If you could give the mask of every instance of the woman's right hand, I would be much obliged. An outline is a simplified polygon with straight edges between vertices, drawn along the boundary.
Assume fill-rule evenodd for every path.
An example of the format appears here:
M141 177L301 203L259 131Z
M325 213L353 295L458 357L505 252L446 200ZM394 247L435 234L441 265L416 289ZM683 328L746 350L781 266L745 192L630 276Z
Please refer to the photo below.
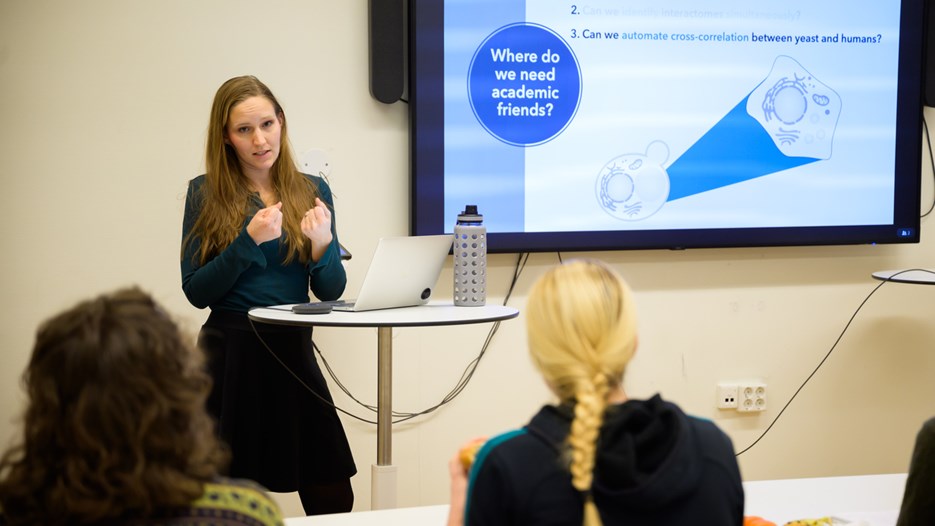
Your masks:
M271 240L277 239L281 236L282 230L282 221L283 215L281 211L282 205L281 201L273 205L258 211L251 220L247 226L247 232L253 241L258 245Z

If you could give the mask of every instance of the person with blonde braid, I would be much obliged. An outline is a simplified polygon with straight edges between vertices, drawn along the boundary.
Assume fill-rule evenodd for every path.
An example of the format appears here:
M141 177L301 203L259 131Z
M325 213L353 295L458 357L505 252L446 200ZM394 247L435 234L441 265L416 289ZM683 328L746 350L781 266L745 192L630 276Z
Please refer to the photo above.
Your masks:
M740 526L743 521L744 497L741 476L730 439L714 423L687 415L657 394L647 400L628 399L623 389L624 373L638 346L633 294L621 276L600 261L575 259L551 270L535 283L529 295L526 311L528 342L532 361L558 399L558 404L544 406L524 428L487 439L476 453L469 468L464 467L463 450L448 463L452 481L449 525L651 525L656 526L695 525Z

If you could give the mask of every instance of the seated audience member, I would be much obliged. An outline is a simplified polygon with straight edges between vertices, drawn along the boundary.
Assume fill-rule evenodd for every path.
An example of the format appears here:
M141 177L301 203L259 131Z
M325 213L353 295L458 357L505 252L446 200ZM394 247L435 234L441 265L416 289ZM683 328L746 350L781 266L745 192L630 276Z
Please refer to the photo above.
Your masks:
M935 525L935 417L925 422L918 434L915 443L898 520L897 526L912 526Z
M730 439L710 421L687 416L675 405L656 395L647 400L629 400L622 387L625 370L637 346L636 318L633 296L627 284L614 270L597 261L575 260L550 270L532 287L525 312L529 349L532 360L559 402L542 408L524 428L489 439L476 454L471 468L466 472L458 454L448 464L452 479L450 524L487 525L695 525L740 526L743 521L744 496L740 473Z
M184 338L171 318L146 294L132 287L86 301L42 323L22 381L27 393L23 440L0 458L0 525L199 525L210 524L268 526L283 524L280 512L261 487L249 481L225 479L217 476L228 456L215 437L213 422L204 408L211 382L204 370L202 353Z

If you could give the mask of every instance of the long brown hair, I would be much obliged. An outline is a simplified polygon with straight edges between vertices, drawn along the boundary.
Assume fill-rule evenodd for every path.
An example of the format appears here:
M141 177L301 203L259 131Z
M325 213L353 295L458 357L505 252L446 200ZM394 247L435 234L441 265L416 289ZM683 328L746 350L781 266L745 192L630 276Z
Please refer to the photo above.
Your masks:
M204 483L216 477L228 455L215 437L213 422L203 406L212 382L204 370L204 356L180 332L174 322L148 295L133 287L86 301L46 321L38 330L33 352L22 379L28 398L24 419L23 442L8 450L0 460L0 513L8 525L33 524L54 525L95 523L109 518L150 516L156 510L189 505L204 493Z
M257 207L250 198L252 193L233 147L224 141L232 108L250 97L261 96L269 100L282 122L279 155L271 169L273 187L282 202L283 228L285 239L285 262L292 262L297 256L303 263L311 259L310 241L302 234L300 223L305 212L314 205L314 200L318 193L312 182L298 171L288 137L286 119L282 107L269 88L254 76L243 76L230 79L220 86L213 101L206 139L206 180L199 194L192 197L199 200L201 211L190 233L183 242L183 248L195 238L201 238L200 252L194 255L202 265L218 254L238 237L247 216L256 212Z

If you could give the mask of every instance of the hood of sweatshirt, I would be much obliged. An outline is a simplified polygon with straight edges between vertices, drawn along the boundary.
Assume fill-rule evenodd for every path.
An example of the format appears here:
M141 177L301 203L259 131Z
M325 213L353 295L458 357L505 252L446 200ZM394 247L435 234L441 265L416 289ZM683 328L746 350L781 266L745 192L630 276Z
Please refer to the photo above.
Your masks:
M657 509L694 492L701 482L704 465L704 451L688 417L675 405L664 401L657 395L647 400L632 400L608 408L598 441L591 493L598 507L606 512L615 508L640 509ZM526 427L531 432L549 440L558 448L562 448L573 416L573 407L565 405L547 407ZM562 421L562 426L556 426L557 421Z
M701 481L704 468L704 450L686 415L675 405L664 401L657 395L645 401L630 401L609 409L602 427L596 456L592 494L599 507L625 506L632 509L654 509L680 499L696 490Z

